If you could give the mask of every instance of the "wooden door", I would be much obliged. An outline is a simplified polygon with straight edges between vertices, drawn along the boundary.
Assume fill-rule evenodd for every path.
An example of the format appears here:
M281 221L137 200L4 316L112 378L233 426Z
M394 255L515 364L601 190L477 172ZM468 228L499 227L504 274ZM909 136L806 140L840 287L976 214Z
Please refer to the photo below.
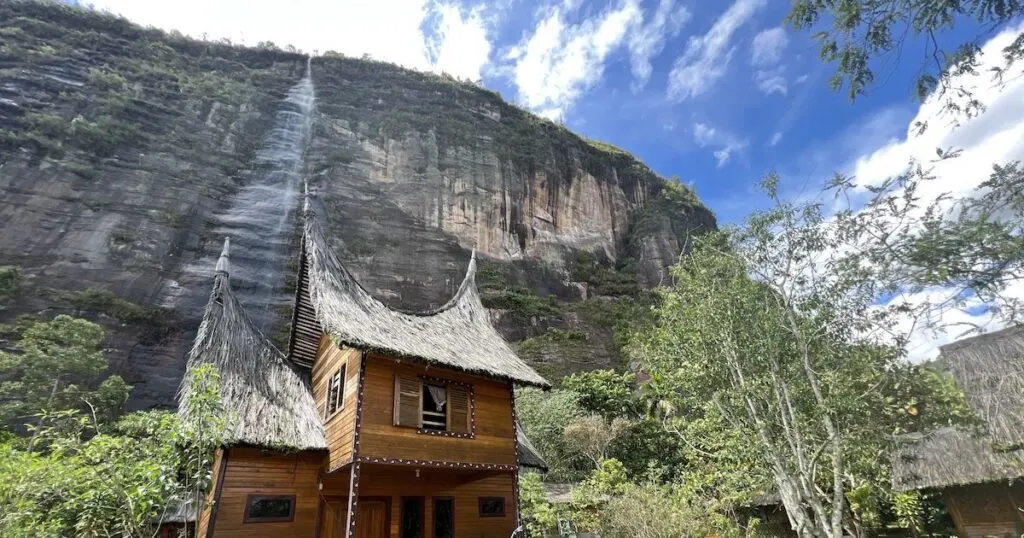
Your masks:
M357 510L357 520L355 538L388 538L389 532L389 510L388 501L380 499L360 499ZM321 518L320 538L347 538L347 499L326 501Z
M360 500L358 508L358 517L356 529L356 538L386 538L389 532L389 524L387 515L388 509L387 502L380 500Z

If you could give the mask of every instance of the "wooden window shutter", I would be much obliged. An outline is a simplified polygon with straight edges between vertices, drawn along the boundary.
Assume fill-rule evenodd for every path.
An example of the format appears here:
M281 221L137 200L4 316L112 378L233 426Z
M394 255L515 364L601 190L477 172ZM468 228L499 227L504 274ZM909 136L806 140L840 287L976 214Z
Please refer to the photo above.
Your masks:
M396 376L395 381L394 425L421 428L422 391L424 387L419 379L410 377Z
M448 385L448 431L459 433L471 433L470 415L470 392L465 388L453 385Z

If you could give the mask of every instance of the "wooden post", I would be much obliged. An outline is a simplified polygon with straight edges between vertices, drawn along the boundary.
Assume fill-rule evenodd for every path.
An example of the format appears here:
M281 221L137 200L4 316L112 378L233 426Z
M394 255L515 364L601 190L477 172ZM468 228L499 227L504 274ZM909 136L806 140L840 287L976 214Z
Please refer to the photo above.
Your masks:
M358 495L360 469L361 465L358 460L353 462L350 475L350 484L347 508L347 518L346 525L347 531L346 538L355 538L355 532L357 523Z

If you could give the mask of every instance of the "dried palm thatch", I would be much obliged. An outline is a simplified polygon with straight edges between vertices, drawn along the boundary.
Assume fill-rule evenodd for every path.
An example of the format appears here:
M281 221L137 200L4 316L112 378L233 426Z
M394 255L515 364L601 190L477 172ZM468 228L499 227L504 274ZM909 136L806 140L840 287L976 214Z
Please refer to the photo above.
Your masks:
M548 466L540 453L525 434L521 426L516 424L517 444L517 461L520 466L536 469L542 472L547 472Z
M907 436L894 456L892 478L894 489L903 490L944 487L1010 480L1024 475L1024 453L1018 450L1003 452L993 450L990 439L953 428L944 428L929 433Z
M213 363L220 375L220 390L222 403L229 414L229 423L225 441L227 445L243 444L273 448L297 450L326 448L324 429L313 399L308 374L293 365L269 342L244 313L230 286L228 259L229 242L225 240L224 248L217 265L213 288L188 361L188 368L203 363ZM179 395L181 413L186 413L189 390L186 376Z
M340 261L328 243L312 209L307 195L304 213L305 226L304 245L309 298L319 326L341 343L358 348L507 380L526 385L549 387L548 382L520 359L490 324L488 313L481 303L475 284L476 259L472 256L464 280L450 301L437 310L413 314L393 310L369 294Z
M941 354L960 387L964 391L968 405L986 422L987 432L995 444L1007 448L1024 445L1024 325L1003 330L952 343L941 348Z
M942 347L939 362L950 370L965 395L968 405L985 423L985 434L976 434L951 428L945 428L922 435L907 436L893 456L893 485L898 490L933 488L1007 480L1024 476L1024 392L1024 327L1013 327L1007 329L955 342Z

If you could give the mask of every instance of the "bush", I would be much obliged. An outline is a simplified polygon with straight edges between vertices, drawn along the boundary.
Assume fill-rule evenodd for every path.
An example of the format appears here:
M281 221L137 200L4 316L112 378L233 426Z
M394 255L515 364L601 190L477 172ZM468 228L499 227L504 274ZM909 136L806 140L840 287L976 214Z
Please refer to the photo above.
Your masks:
M6 265L0 267L0 297L5 297L14 294L20 286L22 277L21 269L17 266Z

